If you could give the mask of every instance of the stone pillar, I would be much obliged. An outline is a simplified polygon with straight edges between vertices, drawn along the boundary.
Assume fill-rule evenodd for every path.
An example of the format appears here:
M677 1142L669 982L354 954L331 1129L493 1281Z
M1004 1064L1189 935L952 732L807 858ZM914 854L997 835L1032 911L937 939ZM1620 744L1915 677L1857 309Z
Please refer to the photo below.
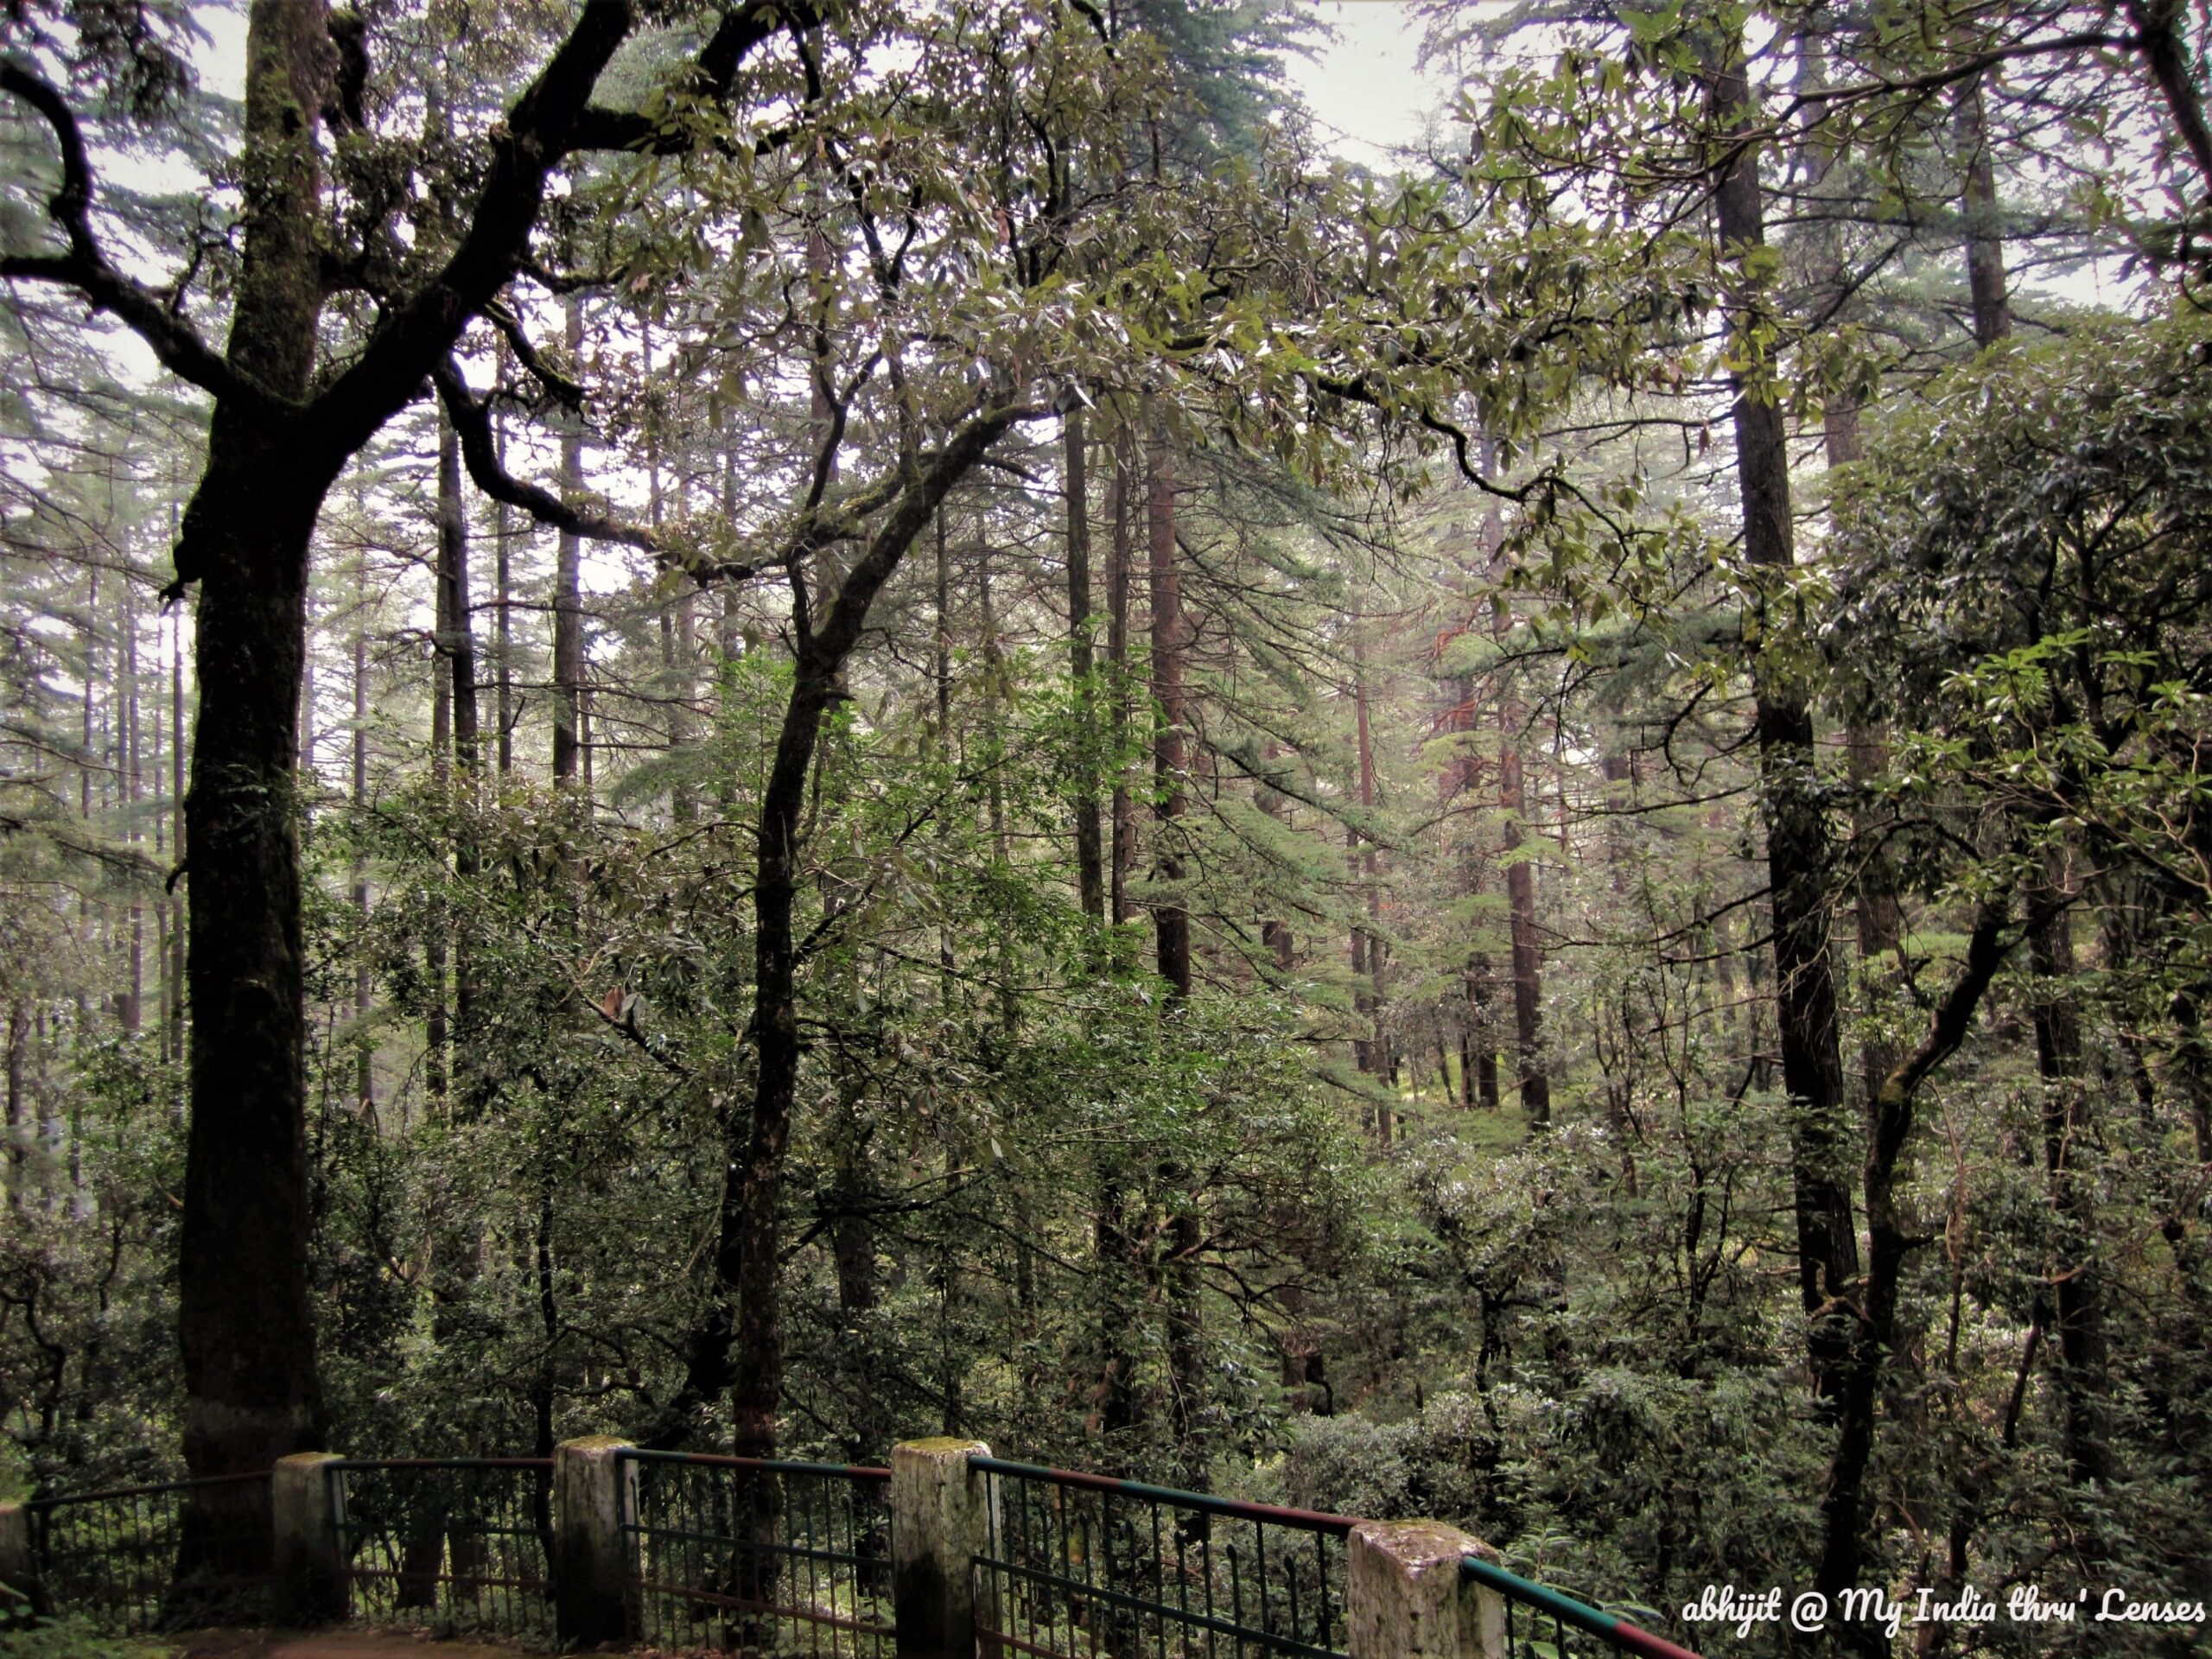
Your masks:
M1347 1624L1351 1659L1507 1659L1503 1599L1462 1576L1459 1562L1471 1554L1495 1561L1497 1553L1456 1529L1434 1522L1359 1522L1348 1539Z
M12 1618L29 1613L45 1611L41 1601L31 1551L29 1511L21 1503L0 1503L0 1629Z
M328 1465L342 1460L334 1452L305 1452L279 1458L271 1472L270 1508L275 1575L273 1616L281 1626L304 1627L344 1618L347 1611L346 1564L340 1540L337 1503Z
M618 1437L601 1435L569 1440L556 1446L552 1495L555 1535L553 1576L557 1635L564 1648L585 1647L636 1638L641 1625L641 1604L632 1552L620 1528L633 1509L636 1466L616 1457L632 1444Z
M979 1629L996 1629L995 1586L985 1585L980 1607L971 1560L984 1552L995 1529L988 1478L968 1467L970 1456L989 1456L989 1446L979 1441L941 1438L900 1443L893 1448L891 1495L896 1644L900 1659L975 1659Z

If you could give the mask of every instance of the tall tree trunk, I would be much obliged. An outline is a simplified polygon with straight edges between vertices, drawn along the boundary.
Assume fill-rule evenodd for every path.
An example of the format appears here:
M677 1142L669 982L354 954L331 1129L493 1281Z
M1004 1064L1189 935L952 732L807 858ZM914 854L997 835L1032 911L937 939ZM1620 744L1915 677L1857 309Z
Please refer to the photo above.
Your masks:
M1080 406L1070 410L1064 419L1064 480L1065 491L1067 590L1070 617L1070 671L1077 686L1077 748L1074 835L1079 900L1084 912L1096 925L1104 923L1106 899L1100 808L1096 790L1096 714L1093 689L1090 550L1084 423Z
M308 1190L305 1129L304 954L295 785L309 544L316 514L336 465L324 452L302 449L316 435L219 401L211 423L205 474L184 520L177 567L199 577L197 642L200 710L186 813L191 1104L179 1253L179 1319L185 1384L183 1452L194 1476L255 1472L321 1439L322 1414L308 1287ZM322 301L319 168L312 113L321 109L327 34L321 0L253 0L248 15L243 162L244 238L227 355L231 366L271 391L296 398L308 389ZM257 1511L264 1497L226 1498L211 1488L188 1514L187 1534L212 1538L232 1507Z
M1506 871L1519 1092L1530 1126L1541 1128L1549 1124L1550 1098L1541 1030L1541 965L1535 909L1535 873L1532 859L1519 855L1524 846L1525 786L1520 741L1522 716L1518 704L1510 701L1502 707L1499 761L1500 805L1504 817L1503 847L1508 863Z
M151 820L155 870L165 871L171 866L167 781L166 721L157 702L147 722L150 742ZM172 905L166 881L155 898L156 995L158 999L156 1031L157 1052L167 1055L170 1026L178 988L171 975ZM163 632L157 618L155 631L157 650Z
M1154 861L1161 882L1179 885L1185 873L1177 837L1185 801L1187 715L1184 685L1185 636L1176 565L1173 461L1165 436L1154 435L1148 444L1147 495L1152 649L1152 690L1158 710L1154 753L1160 840ZM1174 997L1187 996L1191 985L1189 916L1179 902L1171 899L1154 905L1158 971Z
M1812 716L1802 695L1778 665L1756 658L1751 666L1773 922L1777 1022L1784 1082L1794 1115L1792 1156L1801 1299L1808 1320L1808 1358L1815 1389L1831 1402L1851 1327L1844 1305L1858 1271L1857 1240L1850 1195L1842 1178L1843 1072L1829 938L1828 835L1818 791ZM1794 562L1788 452L1781 409L1774 391L1735 373L1732 413L1746 559L1761 572L1785 572ZM1719 168L1714 201L1717 233L1725 254L1743 266L1765 243L1759 143L1741 135L1759 118L1746 75L1741 38L1733 35L1719 44L1722 64L1708 76L1709 106L1727 155ZM1732 327L1751 327L1762 302L1751 278L1728 302Z
M1128 432L1120 426L1110 430L1108 513L1110 529L1107 576L1107 749L1116 757L1109 800L1105 868L1107 917L1116 935L1114 962L1120 964L1118 931L1131 918L1128 880L1135 853L1135 810L1126 768L1118 758L1127 753L1130 707L1128 654L1132 558L1132 469L1128 464ZM1143 1294L1142 1245L1130 1223L1125 1171L1109 1166L1101 1180L1093 1242L1097 1267L1099 1361L1096 1414L1108 1467L1116 1466L1116 1453L1143 1423L1144 1402L1136 1386L1137 1355L1132 1342Z
M2090 1092L2083 1076L2080 1012L2072 984L2076 967L2063 865L2052 856L2037 898L2052 914L2030 926L2030 959L2035 976L2034 1023L2038 1075L2043 1086L2042 1125L2046 1165L2061 1259L2054 1264L2056 1331L2059 1351L2056 1376L2063 1412L2063 1440L2070 1476L2077 1484L2103 1479L2109 1472L2103 1403L2109 1389L2101 1281L2097 1257L2094 1178L2082 1169L2091 1155Z
M450 652L453 627L450 560L457 538L448 527L459 516L458 468L446 464L456 449L450 423L440 410L435 518L439 546L435 564L430 747L431 776L442 808L451 810L453 774L452 735L454 690ZM424 976L427 995L423 1071L427 1099L441 1111L449 1107L448 904L449 871L442 855L432 886L425 895ZM428 1593L419 1580L411 1587L417 1595Z
M1867 1520L1863 1480L1873 1451L1880 1375L1895 1345L1899 1293L1904 1264L1915 1241L1896 1189L1919 1089L1964 1040L1980 1001L2011 949L2004 906L1986 906L1979 914L1961 974L1938 1004L1922 1044L1885 1077L1872 1103L1864 1170L1869 1233L1867 1274L1845 1354L1837 1369L1836 1414L1838 1431L1822 1503L1823 1539L1815 1587L1831 1599L1859 1582ZM1871 1656L1890 1653L1890 1643L1872 1621L1846 1621L1841 1625L1845 1642Z
M442 410L438 500L440 602L442 617L440 652L450 706L453 768L460 826L454 845L454 872L464 887L479 873L473 821L481 804L482 747L468 557L468 530L457 437ZM454 1013L459 1032L469 1030L477 988L473 957L463 937L453 940ZM457 1081L461 1069L457 1060L453 1073Z
M686 1435L694 1413L726 1388L730 1406L734 1448L739 1455L773 1456L782 1394L783 1344L779 1249L783 1166L797 1095L802 1047L798 1012L798 959L795 921L800 870L801 823L823 721L831 707L846 696L842 671L861 638L874 601L957 481L970 471L1019 416L1000 410L975 416L956 430L916 479L888 506L842 581L825 619L810 627L804 614L794 616L794 674L759 813L754 887L755 990L748 1034L758 1058L750 1110L729 1115L724 1125L725 1179L718 1211L715 1295L689 1335L684 1384L656 1438ZM795 594L807 574L793 569Z
M1268 769L1267 780L1255 785L1255 801L1261 810L1288 830L1293 823L1290 797L1275 785L1286 777L1276 766L1286 757L1283 745L1271 741L1265 747L1263 757ZM1276 915L1262 920L1262 942L1279 974L1287 976L1295 968L1295 929L1287 919Z
M1116 431L1110 450L1109 518L1112 530L1109 575L1108 647L1111 752L1117 757L1109 798L1109 917L1116 930L1130 920L1128 880L1135 854L1135 812L1126 766L1118 759L1128 753L1130 705L1128 649L1132 564L1133 469L1128 461L1129 434L1124 429Z
M499 502L495 508L495 556L496 617L495 622L496 702L498 770L502 779L512 772L513 759L513 728L517 716L514 705L512 672L512 555L510 511L506 503ZM501 470L505 470L505 418L495 413L493 430L494 455Z
M1378 1090L1387 1092L1392 1071L1383 1021L1383 945L1375 925L1379 912L1378 870L1371 827L1376 797L1363 620L1356 611L1351 617L1357 795L1365 822L1351 834L1354 877L1360 890L1360 903L1368 924L1352 929L1351 964L1355 987L1355 1011L1367 1034L1354 1044L1359 1067L1370 1077ZM1374 1110L1378 1145L1388 1148L1393 1138L1393 1114L1388 1101L1378 1101Z
M26 1070L31 1024L21 994L9 1002L5 1068L6 1136L3 1166L0 1166L0 1179L4 1179L11 1208L23 1207L29 1141L34 1132L33 1112L26 1089Z
M138 623L136 594L127 571L119 583L119 628L122 674L122 705L123 791L129 844L136 849L143 839L137 812L143 790L141 746L141 715L137 640ZM128 918L128 981L121 1019L125 1033L135 1038L141 1029L144 993L144 906L135 886Z
M98 643L100 627L99 567L89 564L86 569L86 597L83 675L80 689L79 819L87 823L93 816L99 755L98 710L95 694L100 671ZM80 906L86 901L79 895Z
M298 772L304 778L313 778L315 735L315 625L313 594L310 590L304 602L303 628L304 632L302 669L302 682L300 696Z
M358 820L367 810L369 687L368 598L365 550L357 550L354 563L354 626L352 649L351 804ZM366 857L357 843L352 870L352 896L364 944L354 951L354 1015L358 1029L355 1089L357 1103L365 1109L373 1108L374 1045L366 1028L372 1007L372 979L365 940L371 917L371 888Z
M1188 633L1179 597L1172 451L1164 432L1154 432L1147 459L1153 691L1159 710L1154 749L1160 839L1155 862L1161 882L1179 885L1185 874L1177 840L1185 804L1188 715L1184 685ZM1177 1477L1196 1486L1206 1475L1201 1424L1205 1407L1202 1314L1197 1261L1200 1236L1192 1193L1173 1190L1188 1179L1179 1168L1162 1174L1172 1216L1166 1225L1159 1281L1168 1318L1167 1348L1170 1416L1176 1446ZM1176 899L1154 905L1158 971L1168 988L1170 1019L1189 995L1192 986L1188 913Z
M1862 813L1854 825L1854 837L1860 846L1853 891L1859 993L1871 1033L1862 1050L1862 1070L1868 1110L1875 1109L1882 1084L1903 1057L1881 1035L1884 986L1895 976L1879 966L1895 951L1903 931L1892 862L1875 843L1874 828ZM1817 296L1834 322L1843 320L1853 289L1834 193L1828 188L1842 157L1826 135L1812 130L1799 156L1819 207L1812 229ZM1825 460L1831 473L1862 460L1861 409L1856 391L1842 388L1830 393L1821 407ZM1846 733L1847 763L1854 788L1864 791L1887 765L1887 735L1880 725L1853 725ZM1817 12L1808 18L1798 39L1802 92L1816 96L1827 91L1827 40L1834 18Z
M2002 234L1999 221L1993 164L1988 138L1982 76L1976 75L1964 81L1958 89L1955 123L1962 173L1962 214L1973 330L1977 345L1985 348L2010 335L2012 327Z
M186 760L188 750L185 712L183 613L180 607L172 622L170 656L169 761L170 849L179 866L184 863L188 845L186 821ZM169 1058L175 1063L186 1059L186 1017L188 996L187 926L182 907L172 898L168 899L170 954L166 968L169 981L168 1046Z
M573 785L580 777L584 666L578 537L564 530L558 536L553 611L552 663L554 686L551 764L556 783ZM564 500L574 502L582 493L582 411L571 410L563 423L561 443L560 487ZM565 334L570 365L582 357L582 327L581 302L571 295L565 306Z
M951 717L952 700L951 571L945 513L941 507L934 518L932 636L934 709L933 741L938 761L949 780L953 763ZM941 1009L950 1010L956 995L954 935L950 922L940 922L938 933L939 1001ZM938 829L941 843L949 836L951 830L950 811L939 815Z

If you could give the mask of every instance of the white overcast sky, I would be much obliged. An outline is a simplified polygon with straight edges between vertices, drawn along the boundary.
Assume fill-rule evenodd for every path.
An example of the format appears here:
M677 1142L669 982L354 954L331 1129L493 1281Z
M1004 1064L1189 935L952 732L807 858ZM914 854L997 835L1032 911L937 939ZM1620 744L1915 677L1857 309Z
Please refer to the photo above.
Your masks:
M1446 90L1442 79L1416 71L1421 30L1401 0L1325 0L1316 10L1335 36L1313 60L1292 60L1291 74L1325 131L1347 159L1377 164L1389 147L1414 143Z

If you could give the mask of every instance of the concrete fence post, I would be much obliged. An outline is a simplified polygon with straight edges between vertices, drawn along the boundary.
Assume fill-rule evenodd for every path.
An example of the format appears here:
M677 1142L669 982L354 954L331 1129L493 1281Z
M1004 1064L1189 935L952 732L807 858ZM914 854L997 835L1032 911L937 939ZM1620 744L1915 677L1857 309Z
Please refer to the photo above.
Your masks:
M1456 1529L1433 1521L1359 1522L1348 1539L1346 1611L1350 1659L1507 1659L1503 1600L1497 1593L1463 1577L1459 1563L1470 1554L1496 1561L1497 1553Z
M900 1443L893 1448L891 1493L896 1649L901 1659L976 1659L979 1631L995 1631L995 1587L988 1584L978 1592L972 1558L986 1550L994 1528L993 1487L985 1475L969 1467L970 1456L989 1456L989 1446L979 1441L940 1438ZM985 1636L986 1659L998 1646Z
M340 1545L336 1501L327 1465L340 1459L337 1453L308 1452L287 1455L276 1460L270 1477L270 1510L275 1578L273 1613L279 1625L304 1627L344 1618L348 1609L346 1564Z
M12 1618L42 1611L31 1551L29 1511L23 1504L10 1502L0 1503L0 1628Z
M633 1506L636 1465L616 1456L632 1444L615 1436L598 1435L565 1440L556 1446L552 1494L555 1535L553 1563L556 1633L564 1647L588 1646L636 1638L641 1625L641 1599L631 1551L620 1529Z

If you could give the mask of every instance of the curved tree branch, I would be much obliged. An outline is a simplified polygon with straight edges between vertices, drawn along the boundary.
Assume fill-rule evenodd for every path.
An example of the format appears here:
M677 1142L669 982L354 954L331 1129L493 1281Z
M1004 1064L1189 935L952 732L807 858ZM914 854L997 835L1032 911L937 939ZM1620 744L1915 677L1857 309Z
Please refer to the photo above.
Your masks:
M238 372L154 290L123 275L110 264L98 245L89 218L95 189L80 125L59 90L18 62L0 60L0 88L32 105L54 132L60 152L63 180L48 204L49 215L69 244L67 253L0 256L0 278L41 282L73 289L98 310L109 312L147 342L164 366L193 385L263 418L297 413L299 406L265 390Z
M493 432L488 400L474 397L450 355L441 365L432 378L460 442L464 464L477 488L490 499L526 512L538 524L585 538L631 545L650 555L666 568L690 576L701 584L743 580L788 564L796 555L790 550L754 562L728 561L702 565L682 561L643 529L578 510L543 487L513 477L501 466Z

